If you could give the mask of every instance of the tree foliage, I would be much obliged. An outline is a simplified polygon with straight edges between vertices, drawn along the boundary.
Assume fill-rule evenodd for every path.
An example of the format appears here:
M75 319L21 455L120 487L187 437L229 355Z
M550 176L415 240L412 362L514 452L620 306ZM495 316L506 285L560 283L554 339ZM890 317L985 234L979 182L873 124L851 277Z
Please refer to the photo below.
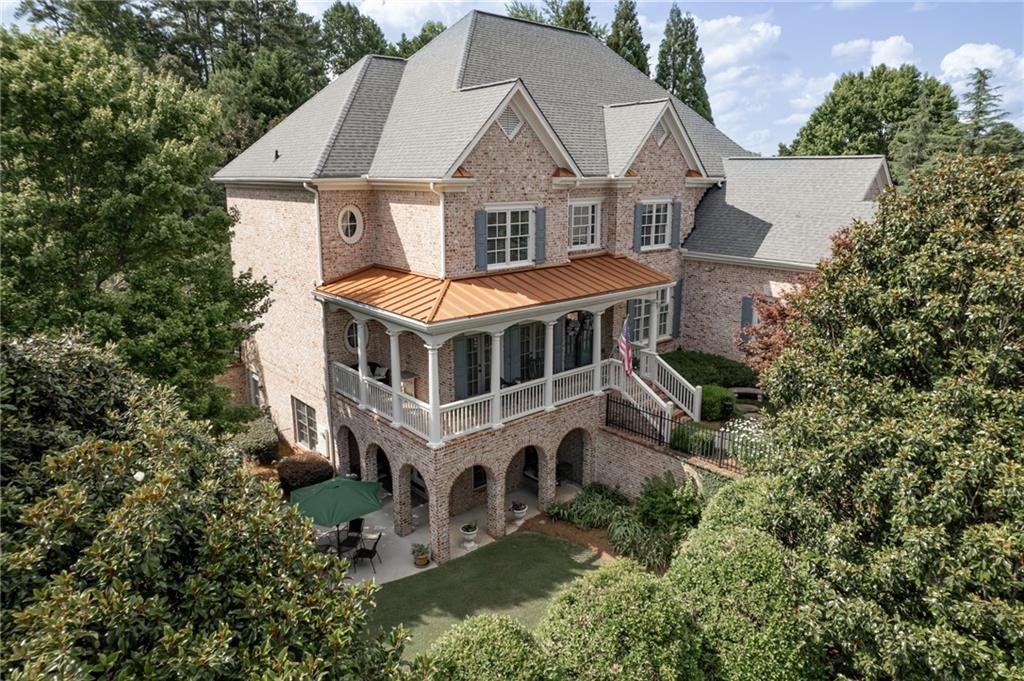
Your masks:
M978 152L983 138L990 132L993 126L1005 118L1006 113L1000 109L1001 98L996 87L991 82L992 74L991 70L979 68L972 73L971 88L963 96L964 109L963 113L964 123L963 152L967 154L974 154Z
M655 81L710 122L714 122L706 89L706 78L703 71L704 56L702 50L699 46L696 26L693 16L687 13L684 17L674 2L667 19L664 36L660 45Z
M520 623L506 616L487 614L468 618L451 629L434 642L429 651L429 677L451 681L476 681L487 678L502 681L541 681L553 677L552 663L538 645L532 634Z
M606 43L609 47L646 75L650 75L650 70L647 53L649 45L644 43L642 33L637 14L636 0L619 0L616 6L614 19Z
M586 0L544 0L542 8L525 0L513 0L505 5L507 15L514 18L543 23L588 33L603 41L608 34L608 27L597 22Z
M757 323L741 329L741 334L738 338L738 345L745 356L746 363L757 372L763 372L773 363L780 353L792 344L792 334L789 328L790 322L798 313L798 308L792 304L795 299L803 295L807 289L816 283L818 277L814 271L800 274L792 288L787 289L778 297L769 296L759 291L752 291L753 308L757 316ZM837 238L843 238L843 232Z
M127 370L111 349L87 345L81 337L5 339L0 352L0 393L3 403L5 435L0 452L4 501L1 562L4 572L1 663L6 678L394 678L400 675L400 632L392 632L387 641L374 641L366 636L365 618L375 586L344 584L345 562L314 552L309 522L292 509L281 513L279 492L242 471L238 460L201 425L187 420L172 395Z
M245 274L233 278L228 248L232 219L223 209L210 207L203 189L218 152L209 142L221 115L214 102L171 77L156 77L136 67L129 59L110 54L98 40L72 35L60 38L51 33L1 33L0 62L4 119L0 213L6 226L0 278L5 306L4 323L9 334L83 327L96 342L117 341L119 354L138 372L176 387L193 415L217 415L223 398L210 381L227 367L238 344L258 327L256 321L265 309L269 286Z
M408 39L403 32L400 39L391 49L391 53L399 57L407 58L411 56L443 32L446 28L442 22L430 20L423 24L419 33Z
M347 70L366 54L388 54L390 47L381 28L371 17L361 14L357 6L350 2L335 2L324 13L322 19L322 30L327 60L333 73L340 74Z
M884 193L873 222L856 222L820 271L821 282L793 303L799 311L790 327L794 339L766 373L766 386L780 412L773 421L774 441L782 445L763 467L790 482L792 496L821 508L822 528L795 544L835 595L824 602L822 629L836 651L834 672L860 678L1011 678L1024 662L1024 563L1024 449L1024 196L1024 173L1010 169L1005 158L953 157L905 193Z

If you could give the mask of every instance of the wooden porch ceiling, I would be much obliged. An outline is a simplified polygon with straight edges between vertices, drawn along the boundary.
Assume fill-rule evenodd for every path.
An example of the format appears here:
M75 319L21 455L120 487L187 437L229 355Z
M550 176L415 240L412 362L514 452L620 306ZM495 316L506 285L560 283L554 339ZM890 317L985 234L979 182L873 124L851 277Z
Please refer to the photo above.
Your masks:
M672 279L630 258L603 254L573 260L565 264L516 271L502 272L456 279L441 279L376 265L368 267L317 288L318 293L353 301L425 323L440 322L481 316L541 305L655 286L672 284Z

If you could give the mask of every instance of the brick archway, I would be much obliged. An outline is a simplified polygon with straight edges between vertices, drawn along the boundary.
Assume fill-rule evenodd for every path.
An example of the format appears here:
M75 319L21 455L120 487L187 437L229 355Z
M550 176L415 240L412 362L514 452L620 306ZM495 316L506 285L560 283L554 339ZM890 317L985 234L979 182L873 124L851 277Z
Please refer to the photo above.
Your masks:
M559 441L555 458L556 475L560 479L570 481L582 486L587 484L593 480L593 451L592 436L586 429L577 427L566 432Z
M482 470L485 479L486 531L496 539L504 536L505 526L505 512L504 508L505 490L505 468L501 467L496 468L489 463L477 461L466 466L452 478L448 486L449 516L457 515L480 505L477 497L480 492L474 481L478 474L474 469Z
M555 500L556 492L555 459L551 452L551 448L534 444L530 444L518 448L509 460L506 466L506 490L510 491L517 488L528 480L534 483L537 489L537 502L539 510L546 510Z
M358 441L353 430L345 424L338 427L335 439L338 459L336 466L336 470L343 474L355 474L362 480L363 462Z

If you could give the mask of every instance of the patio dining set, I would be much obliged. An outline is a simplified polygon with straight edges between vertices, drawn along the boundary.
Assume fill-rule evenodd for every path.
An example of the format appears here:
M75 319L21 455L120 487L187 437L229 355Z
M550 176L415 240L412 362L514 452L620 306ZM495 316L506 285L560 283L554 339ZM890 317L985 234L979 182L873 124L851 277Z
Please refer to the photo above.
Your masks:
M381 485L377 482L366 482L343 477L336 477L323 482L295 490L291 494L290 501L301 513L312 518L315 525L335 528L333 533L324 533L317 538L317 547L328 551L334 546L339 557L348 555L354 571L359 560L368 560L375 574L374 558L383 563L377 547L384 533L380 532L369 534L363 532L364 516L381 508L380 493ZM347 524L347 529L343 538L342 533L342 524ZM328 541L322 542L325 537Z

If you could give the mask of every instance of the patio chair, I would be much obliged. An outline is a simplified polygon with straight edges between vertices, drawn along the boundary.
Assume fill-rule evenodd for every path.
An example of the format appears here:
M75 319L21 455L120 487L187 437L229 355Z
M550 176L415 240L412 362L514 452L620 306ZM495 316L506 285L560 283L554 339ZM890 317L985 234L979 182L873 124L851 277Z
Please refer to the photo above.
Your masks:
M348 535L361 535L364 522L364 518L357 518L350 521L348 525Z
M354 570L358 561L365 558L369 560L375 575L375 568L373 560L375 558L382 563L377 547L384 533L378 533L370 548L362 547L356 550L352 557L352 565Z

